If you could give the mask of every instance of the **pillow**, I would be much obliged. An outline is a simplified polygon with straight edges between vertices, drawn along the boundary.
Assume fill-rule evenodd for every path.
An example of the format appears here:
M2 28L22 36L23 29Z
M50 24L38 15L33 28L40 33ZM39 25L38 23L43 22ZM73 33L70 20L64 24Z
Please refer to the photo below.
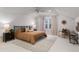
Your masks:
M25 28L21 28L21 32L25 32Z
M28 30L29 32L29 28L25 28L26 33Z
M28 30L28 32L33 32L33 30Z
M18 29L14 32L22 32L20 31L22 30Z

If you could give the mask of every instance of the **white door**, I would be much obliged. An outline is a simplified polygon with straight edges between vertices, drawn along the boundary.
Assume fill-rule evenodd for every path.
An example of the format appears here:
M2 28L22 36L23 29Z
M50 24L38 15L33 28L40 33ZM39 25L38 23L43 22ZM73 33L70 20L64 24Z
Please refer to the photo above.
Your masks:
M51 31L51 17L49 16L45 16L44 19L44 29L47 34L52 34Z

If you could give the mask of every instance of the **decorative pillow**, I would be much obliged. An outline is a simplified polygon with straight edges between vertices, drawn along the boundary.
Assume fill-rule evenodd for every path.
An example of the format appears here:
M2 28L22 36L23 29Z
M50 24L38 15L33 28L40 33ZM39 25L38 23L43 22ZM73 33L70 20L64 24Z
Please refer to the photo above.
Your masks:
M25 32L25 28L21 28L21 32Z
M33 32L33 30L28 30L28 32Z
M28 30L29 32L29 28L25 28L26 33Z

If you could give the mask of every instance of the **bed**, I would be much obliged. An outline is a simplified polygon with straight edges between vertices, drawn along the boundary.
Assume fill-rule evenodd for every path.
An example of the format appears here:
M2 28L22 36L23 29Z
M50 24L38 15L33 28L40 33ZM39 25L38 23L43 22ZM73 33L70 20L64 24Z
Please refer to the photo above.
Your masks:
M47 37L46 33L43 31L27 31L23 30L27 27L26 26L22 27L24 26L15 26L16 31L15 29L15 35L16 39L18 39L26 41L31 43L34 44L41 38L43 38ZM16 28L17 28L17 29L16 30ZM22 30L21 31L21 29L22 29Z

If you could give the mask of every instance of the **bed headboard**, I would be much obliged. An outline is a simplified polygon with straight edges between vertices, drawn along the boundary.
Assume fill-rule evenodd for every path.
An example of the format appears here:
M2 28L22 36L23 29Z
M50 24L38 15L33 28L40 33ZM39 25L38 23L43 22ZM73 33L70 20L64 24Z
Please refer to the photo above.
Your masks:
M28 28L29 30L33 27L31 26L14 26L14 31L18 30L19 29L24 29Z

